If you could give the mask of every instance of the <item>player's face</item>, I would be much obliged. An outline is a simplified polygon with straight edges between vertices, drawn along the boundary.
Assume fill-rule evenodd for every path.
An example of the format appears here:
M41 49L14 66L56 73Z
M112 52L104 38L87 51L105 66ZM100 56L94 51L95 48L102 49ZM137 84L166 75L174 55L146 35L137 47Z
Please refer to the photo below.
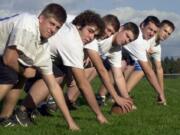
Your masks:
M122 30L118 32L116 36L115 34L115 42L114 43L118 45L121 45L122 46L127 44L133 41L134 40L134 36L132 32L133 31L127 30Z
M105 28L103 37L104 39L109 37L115 33L115 29L113 27L110 23L105 23Z
M64 23L60 23L55 19L51 17L47 18L43 16L40 16L39 19L39 29L42 37L46 39L50 38L52 36L60 29L63 24Z
M145 40L149 40L151 38L157 33L159 29L154 23L150 22L145 26L142 26L141 30L142 30L143 37Z
M80 36L84 45L92 41L99 32L97 28L97 26L89 25L87 25L81 28L78 28Z
M173 31L173 30L169 25L165 24L160 28L158 35L160 40L163 41L167 39L171 34Z

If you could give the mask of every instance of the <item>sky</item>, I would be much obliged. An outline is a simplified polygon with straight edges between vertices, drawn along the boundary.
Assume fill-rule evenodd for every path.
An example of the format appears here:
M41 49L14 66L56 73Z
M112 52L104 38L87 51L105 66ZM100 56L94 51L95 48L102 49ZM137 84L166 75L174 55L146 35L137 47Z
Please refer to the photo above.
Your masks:
M167 56L170 57L172 56L176 58L180 58L180 8L178 8L180 5L180 0L0 0L1 4L0 5L0 18L18 13L25 12L35 13L38 14L44 7L46 5L49 3L58 3L62 5L67 11L68 14L75 14L75 15L87 9L90 9L95 11L102 15L102 16L106 14L113 14L117 16L122 24L126 22L131 21L135 22L137 24L144 20L145 17L149 15L153 15L157 16L160 20L167 19L171 20L175 25L176 29L172 35L166 41L162 42L162 55L163 57Z

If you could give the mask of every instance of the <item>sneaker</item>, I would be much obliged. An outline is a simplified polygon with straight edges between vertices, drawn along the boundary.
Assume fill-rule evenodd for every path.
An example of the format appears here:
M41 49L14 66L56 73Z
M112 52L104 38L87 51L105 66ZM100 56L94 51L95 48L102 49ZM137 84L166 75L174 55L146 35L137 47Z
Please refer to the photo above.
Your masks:
M133 104L132 106L132 110L137 110L137 106Z
M57 108L57 106L55 100L51 97L50 97L47 102L47 107L48 111L53 113L56 112Z
M15 118L16 120L21 126L26 127L28 127L31 123L32 125L32 122L29 116L27 111L22 111L19 109L18 108L15 112Z
M30 116L31 120L35 120L38 116L41 116L40 112L36 109L32 110L28 112Z
M105 96L96 95L96 99L98 103L99 106L101 107L106 105L105 102Z
M13 117L7 118L2 118L1 116L0 121L0 126L7 127L12 127L16 125L17 123Z
M78 104L77 106L76 102L72 102L67 98L69 97L65 96L65 100L68 108L70 111L77 110L78 108Z
M47 106L47 104L44 104L37 108L37 109L40 113L42 116L52 116L52 114L49 110Z
M77 110L78 108L77 104L74 102L75 103L70 103L69 102L68 107L70 111Z

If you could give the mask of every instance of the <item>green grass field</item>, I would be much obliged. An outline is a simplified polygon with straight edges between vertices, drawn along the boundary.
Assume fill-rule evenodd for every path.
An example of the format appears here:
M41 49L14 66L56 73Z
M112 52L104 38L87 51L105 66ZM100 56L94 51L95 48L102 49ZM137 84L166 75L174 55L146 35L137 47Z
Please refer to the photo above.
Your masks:
M163 106L157 105L156 100L156 94L146 80L142 80L140 84L134 89L132 95L136 104L138 108L136 111L128 113L129 114L119 116L115 115L110 115L109 110L110 112L111 105L110 103L106 106L101 109L109 121L109 123L105 125L99 125L95 118L95 116L85 104L84 105L81 98L81 102L82 104L78 110L70 112L81 128L81 130L75 132L69 131L65 122L62 116L59 112L55 113L53 117L38 117L36 120L37 125L32 125L28 128L24 128L19 126L9 128L0 127L0 135L57 135L116 135L180 135L180 106L179 108L180 100L180 78L174 79L165 79L165 88L168 104L167 106ZM99 84L99 80L97 79L93 84L94 89L98 90Z

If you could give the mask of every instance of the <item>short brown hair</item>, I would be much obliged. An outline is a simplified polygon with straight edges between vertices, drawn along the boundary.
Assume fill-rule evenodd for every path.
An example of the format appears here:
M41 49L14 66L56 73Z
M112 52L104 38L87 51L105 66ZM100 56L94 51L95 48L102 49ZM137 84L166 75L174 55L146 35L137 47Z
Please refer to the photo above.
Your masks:
M158 27L160 26L160 20L155 16L147 16L140 25L141 27L141 25L145 26L149 24L150 22L154 24Z
M55 3L50 3L52 4L47 5L42 11L39 16L43 15L44 16L48 18L52 17L56 19L58 22L63 23L65 22L67 18L67 14L65 9L60 5Z
M85 10L85 11L81 13L77 16L75 18L72 22L73 24L78 26L83 27L87 25L97 26L97 27L99 31L99 32L98 36L102 35L104 31L105 26L103 21L100 15L97 13L93 11L89 10Z
M126 30L128 30L132 32L134 36L134 40L136 40L138 38L139 34L139 28L138 27L135 23L131 22L127 22L129 23L125 23L123 26L123 29Z
M174 26L173 22L172 22L168 20L162 20L160 24L160 27L164 26L165 24L171 27L173 31L175 30L175 26Z
M120 26L120 22L116 16L111 14L107 14L109 15L106 15L102 18L105 23L106 25L106 23L111 24L115 31L116 32L119 30Z

